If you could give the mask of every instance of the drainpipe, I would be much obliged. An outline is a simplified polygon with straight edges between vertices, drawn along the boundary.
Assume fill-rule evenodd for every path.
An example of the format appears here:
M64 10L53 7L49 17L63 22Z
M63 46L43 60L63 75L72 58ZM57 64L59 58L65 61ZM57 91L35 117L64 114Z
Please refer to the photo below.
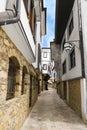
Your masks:
M17 23L20 19L20 10L21 0L17 0L16 5L16 10L15 8L16 12L16 15L13 17L9 19L10 18L5 19L1 20L3 19L0 19L0 26L3 25ZM6 12L5 11L5 13L6 13Z
M78 13L79 23L79 31L80 43L81 57L82 71L82 77L85 78L85 71L84 58L84 51L83 38L82 26L82 22L81 9L81 1L77 0L78 9Z
M86 124L87 122L87 104L86 106L87 102L86 99L87 101L87 95L86 97L87 93L86 90L87 92L86 87L86 82L85 77L86 79L85 71L85 67L84 56L84 52L83 37L82 22L81 7L81 0L77 0L78 7L78 11L79 25L79 30L80 44L81 56L82 70L82 74L83 80L82 78L80 84L81 82L81 114L82 118Z

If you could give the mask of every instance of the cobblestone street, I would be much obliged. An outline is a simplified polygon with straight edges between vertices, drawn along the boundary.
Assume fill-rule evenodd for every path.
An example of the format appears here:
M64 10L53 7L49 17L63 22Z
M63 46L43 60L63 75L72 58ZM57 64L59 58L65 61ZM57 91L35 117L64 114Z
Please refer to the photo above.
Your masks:
M81 119L77 116L73 110L69 108L63 100L59 98L55 89L51 88L50 87L48 91L44 91L39 95L38 100L32 110L24 124L22 128L20 129L23 130L87 130L87 125L85 125Z

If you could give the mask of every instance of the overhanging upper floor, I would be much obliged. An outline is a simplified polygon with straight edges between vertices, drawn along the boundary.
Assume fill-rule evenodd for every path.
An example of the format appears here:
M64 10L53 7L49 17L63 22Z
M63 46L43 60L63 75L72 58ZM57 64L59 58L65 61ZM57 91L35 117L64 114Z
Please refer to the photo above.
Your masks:
M73 6L74 0L56 0L56 10L55 25L55 42L58 44L60 44L64 33L65 31L68 20L69 17Z
M9 37L13 42L19 50L24 56L27 60L27 61L31 63L35 61L35 43L32 32L29 22L28 17L26 11L25 5L24 4L24 0L6 0L0 4L3 6L0 6L0 25L2 25L2 27Z

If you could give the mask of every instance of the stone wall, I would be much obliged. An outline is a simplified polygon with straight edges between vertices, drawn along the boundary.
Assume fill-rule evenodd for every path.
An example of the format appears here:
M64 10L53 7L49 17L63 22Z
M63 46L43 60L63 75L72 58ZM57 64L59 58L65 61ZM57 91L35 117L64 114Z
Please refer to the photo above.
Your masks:
M67 85L63 84L65 83L63 82L62 81L57 83L57 90L58 94L62 99L66 100L66 101L71 108L81 117L81 92L80 79L76 79L67 81L68 82L68 88L67 86ZM64 87L66 87L66 91L67 92L63 92L65 91ZM68 100L67 98L68 96ZM66 83L66 80L65 82ZM68 89L68 92L67 90Z
M15 46L15 45L9 38L1 28L0 29L0 130L19 130L20 128L23 124L25 120L28 115L30 110L29 106L30 98L29 100L30 92L30 74L32 68L32 71L33 69L32 74L35 78L36 74L36 73L34 69L26 60L21 53ZM15 59L16 59L19 65L19 69L17 73L18 73L16 77L16 82L17 82L15 86L15 93L13 98L6 100L7 95L8 79L9 58L11 58L12 57L16 57L12 59ZM26 91L25 90L24 94L21 94L22 86L22 75L23 67L25 67L27 72L25 80L25 82L24 86ZM37 93L37 89L35 81L32 88L33 99L32 97L33 106L37 98L38 94ZM14 60L14 64L16 64L15 61L16 60Z
M42 80L43 82L43 77L42 73L40 73L39 80L40 89L39 94L42 90L43 92L43 84Z
M63 98L63 82L61 81L59 82L57 82L57 92L60 97Z
M68 82L69 84L69 104L74 111L80 116L81 116L81 92L80 79L74 79L76 80L72 80Z

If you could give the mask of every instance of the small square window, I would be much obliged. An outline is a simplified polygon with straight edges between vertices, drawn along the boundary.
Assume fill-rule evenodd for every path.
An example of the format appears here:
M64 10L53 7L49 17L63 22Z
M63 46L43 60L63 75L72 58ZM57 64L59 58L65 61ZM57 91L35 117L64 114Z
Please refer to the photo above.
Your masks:
M47 70L47 64L43 64L43 70Z
M47 52L44 52L43 54L43 58L47 58Z

